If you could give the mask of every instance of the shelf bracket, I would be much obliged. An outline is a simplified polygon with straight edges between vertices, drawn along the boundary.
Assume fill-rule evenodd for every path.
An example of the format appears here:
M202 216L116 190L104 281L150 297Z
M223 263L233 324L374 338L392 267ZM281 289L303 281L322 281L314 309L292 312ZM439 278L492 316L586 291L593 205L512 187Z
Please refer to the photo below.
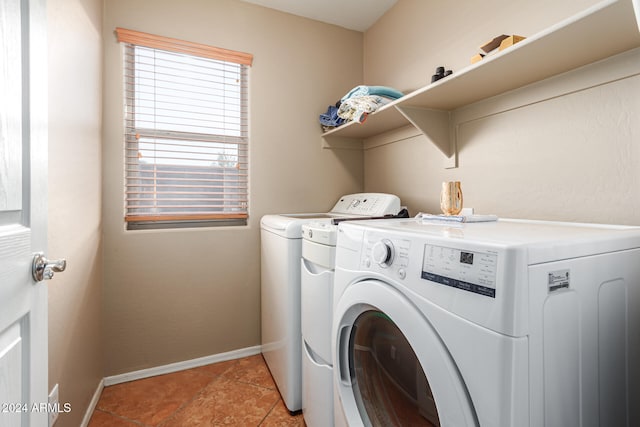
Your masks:
M450 112L446 111L421 108L420 107L396 106L396 107L412 125L422 132L428 140L432 143L443 153L446 158L445 168L457 168L457 153L455 136L455 132L452 132L450 126Z

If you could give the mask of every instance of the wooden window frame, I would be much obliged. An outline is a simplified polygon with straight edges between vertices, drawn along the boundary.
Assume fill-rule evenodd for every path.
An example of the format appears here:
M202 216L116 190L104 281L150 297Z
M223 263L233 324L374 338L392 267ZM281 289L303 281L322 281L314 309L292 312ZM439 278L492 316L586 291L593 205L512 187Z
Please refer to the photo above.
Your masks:
M234 207L232 212L225 209L219 213L198 213L197 206L191 206L195 212L187 213L134 213L137 208L130 203L131 197L127 189L133 187L143 187L139 180L137 185L130 184L141 176L129 175L129 170L125 171L125 213L124 217L128 229L147 229L231 225L246 225L248 216L248 145L249 141L248 122L248 99L246 81L248 77L248 67L252 64L253 56L249 54L161 36L116 27L117 42L126 43L125 56L128 49L132 49L129 54L135 55L135 48L140 47L233 63L242 66L241 90L245 92L241 97L241 125L244 129L238 137L228 135L224 136L192 132L174 131L167 129L147 129L127 127L127 120L131 121L135 119L125 117L125 170L129 167L127 163L133 156L126 154L137 147L143 138L164 141L196 141L203 143L222 144L223 147L237 145L237 166L243 168L235 179L240 182L244 179L239 191L244 195L244 207ZM132 91L132 71L128 69L125 61L125 97L128 89ZM129 104L135 102L127 99L125 103L128 107L125 115L134 115L137 110ZM228 184L223 176L221 184L212 184L215 188L225 188ZM163 194L154 183L153 197ZM210 196L218 202L225 200L223 194L222 199ZM142 168L138 165L138 171Z

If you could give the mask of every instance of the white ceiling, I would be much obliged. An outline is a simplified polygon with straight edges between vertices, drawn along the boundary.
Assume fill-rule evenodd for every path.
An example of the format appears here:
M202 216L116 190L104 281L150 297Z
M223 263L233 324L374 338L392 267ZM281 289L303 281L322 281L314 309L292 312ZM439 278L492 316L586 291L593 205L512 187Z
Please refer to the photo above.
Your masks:
M350 29L363 32L373 24L390 8L398 1L396 0L241 0L246 2L308 18L336 25Z

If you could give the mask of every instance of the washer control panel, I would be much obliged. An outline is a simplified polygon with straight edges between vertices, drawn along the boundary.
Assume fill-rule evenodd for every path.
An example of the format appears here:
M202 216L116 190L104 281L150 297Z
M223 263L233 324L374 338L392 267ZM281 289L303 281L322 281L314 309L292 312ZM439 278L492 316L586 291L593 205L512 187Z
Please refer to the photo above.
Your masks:
M379 271L396 277L402 279L406 278L406 271L409 264L409 252L411 245L411 241L409 240L378 238L374 238L365 240L361 266L366 269Z
M467 251L449 247L425 244L424 249L421 278L432 282L495 298L498 255L494 253Z

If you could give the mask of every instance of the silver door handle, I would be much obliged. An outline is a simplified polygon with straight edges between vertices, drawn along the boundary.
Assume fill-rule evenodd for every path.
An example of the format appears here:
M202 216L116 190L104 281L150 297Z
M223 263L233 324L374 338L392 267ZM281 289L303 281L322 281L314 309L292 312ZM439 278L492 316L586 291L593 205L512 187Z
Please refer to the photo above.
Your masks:
M32 265L32 273L33 279L37 282L44 280L48 280L53 277L55 272L63 272L66 268L66 259L54 260L48 260L43 253L37 253L34 257Z

